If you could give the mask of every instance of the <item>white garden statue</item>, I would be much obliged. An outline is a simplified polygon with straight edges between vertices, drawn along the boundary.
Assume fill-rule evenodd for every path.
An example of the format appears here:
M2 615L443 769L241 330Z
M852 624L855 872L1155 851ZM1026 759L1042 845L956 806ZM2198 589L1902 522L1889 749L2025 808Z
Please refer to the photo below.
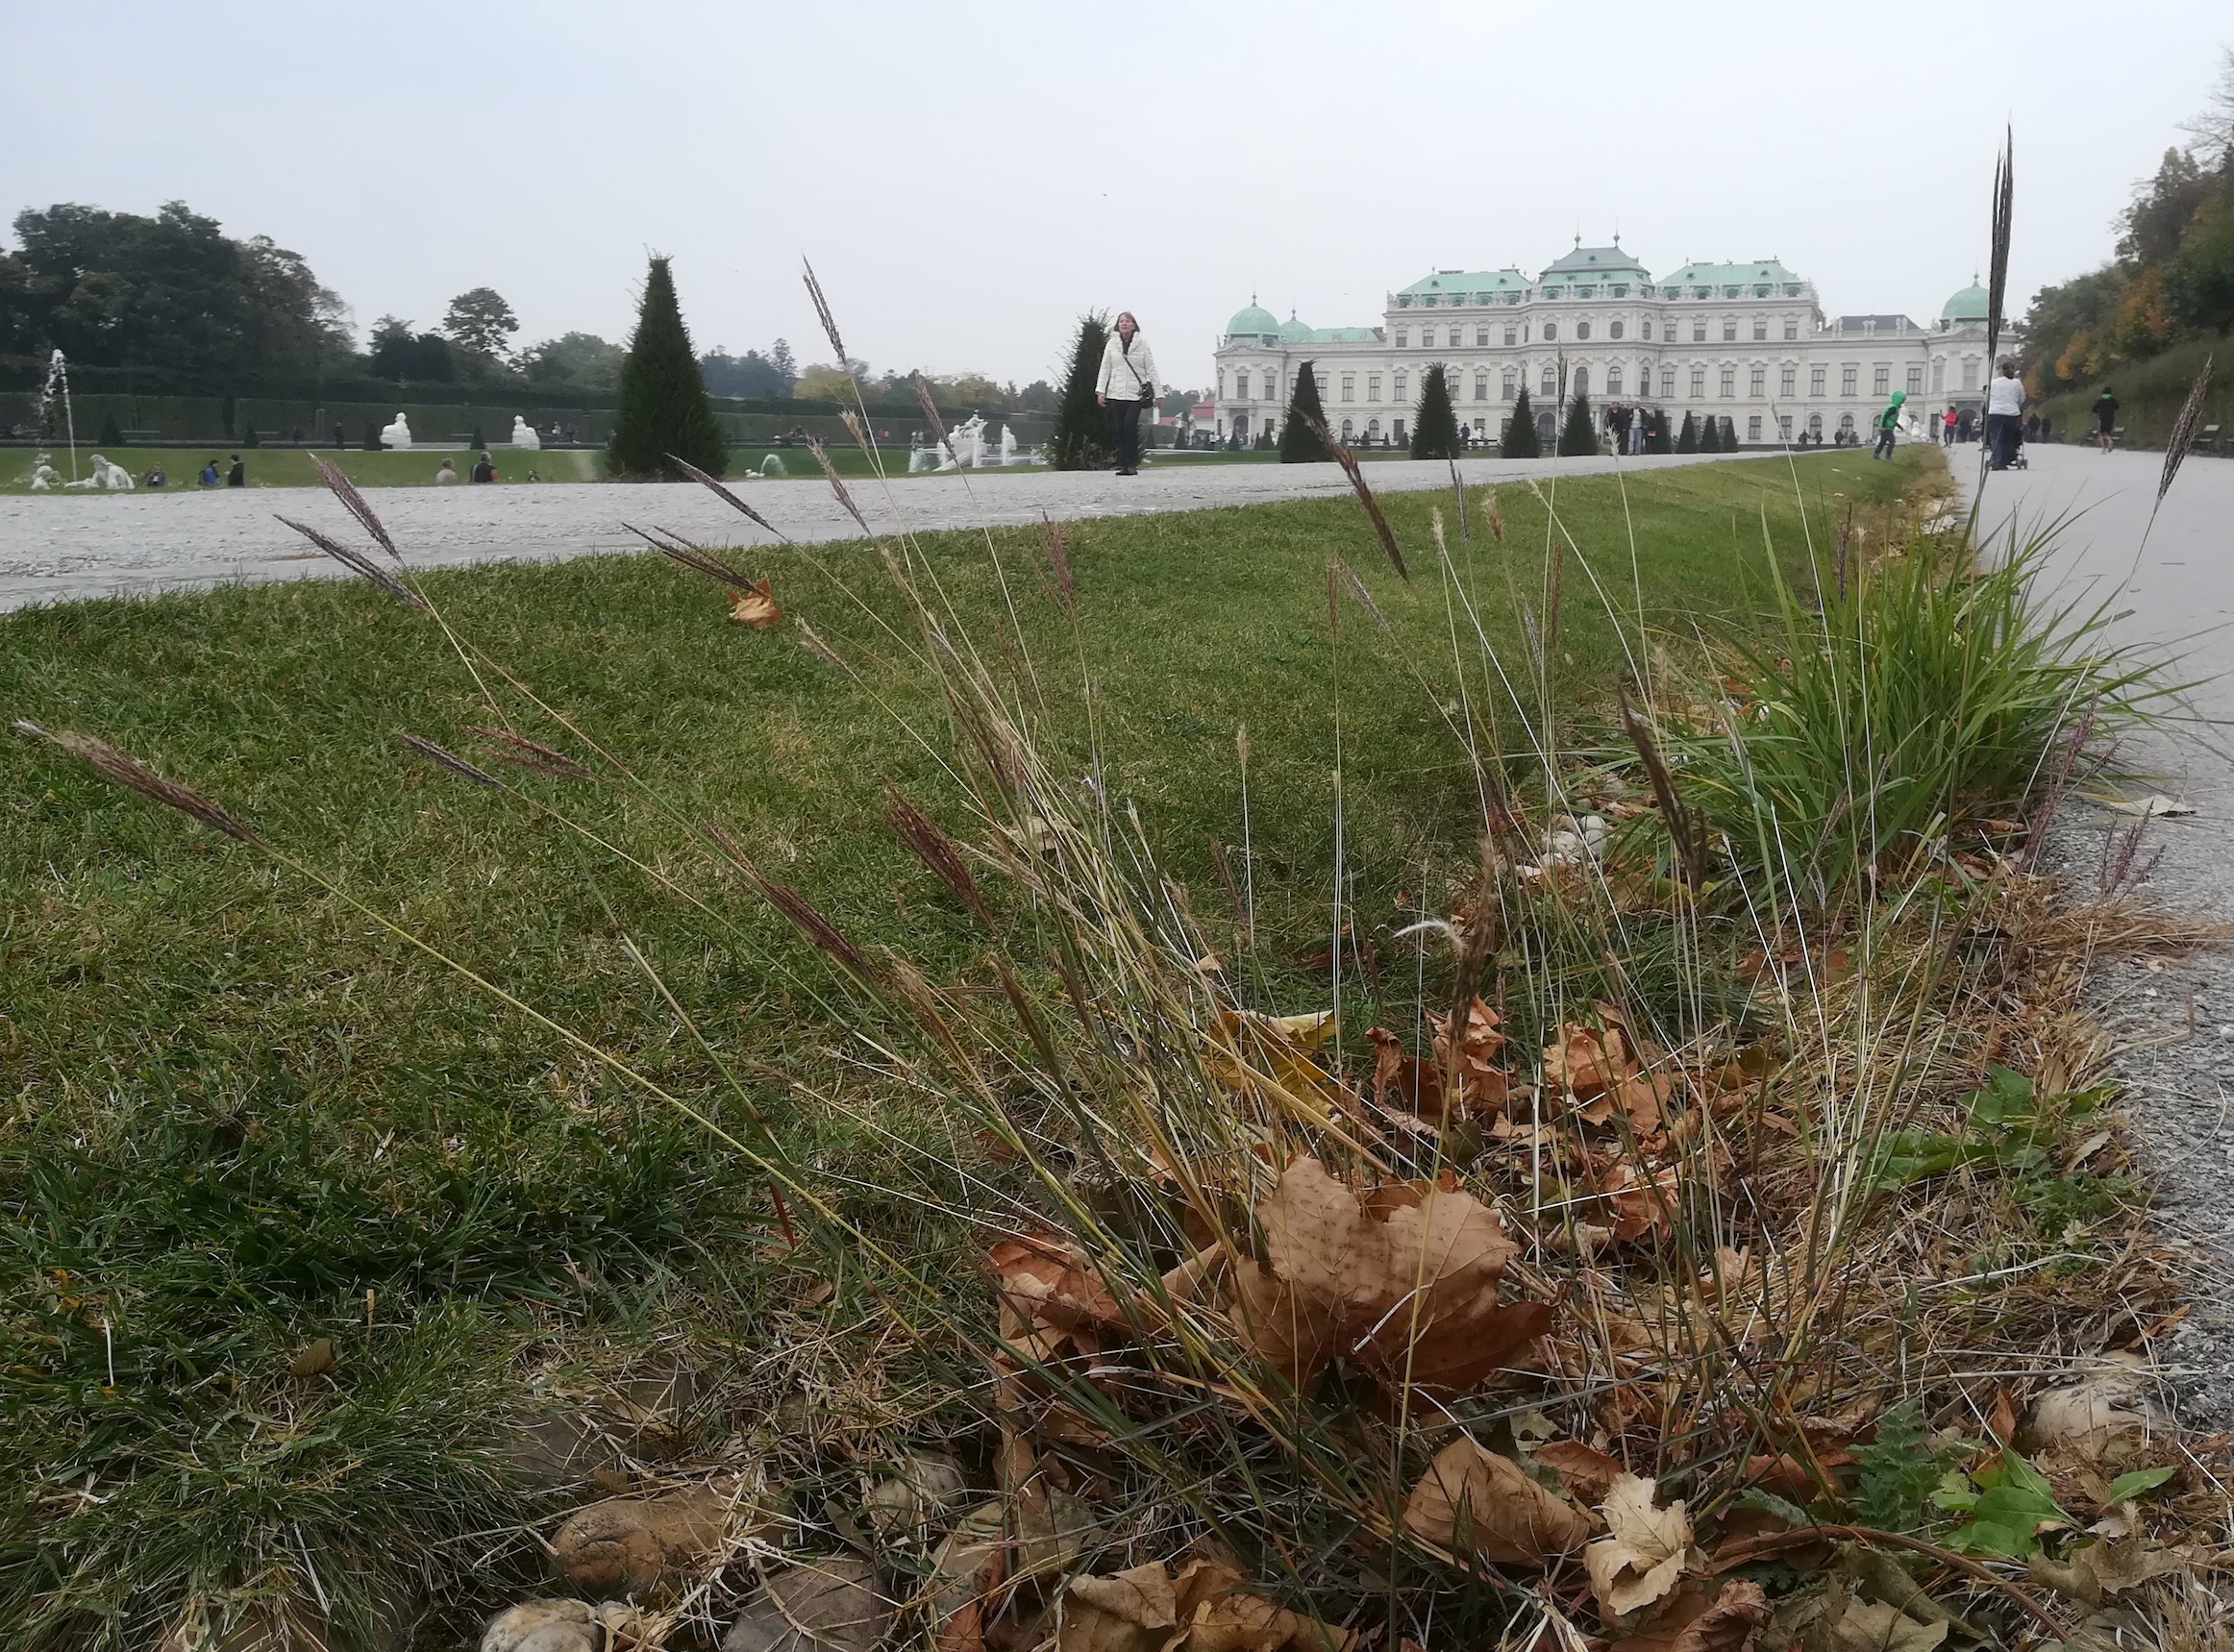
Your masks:
M939 465L940 470L979 467L982 463L985 422L981 416L974 414L967 420L958 424L948 432L946 446L950 450Z
M400 409L394 420L382 430L380 437L383 448L389 450L408 450L413 446L413 438L405 413Z
M60 476L51 463L51 455L42 452L37 455L29 484L32 491L46 491L54 489L61 485Z
M511 435L511 445L516 449L539 450L541 445L538 433L527 424L523 416L516 415Z
M1001 463L1005 466L1012 465L1018 462L1017 458L1018 445L1012 426L1004 424L1000 444Z
M131 490L135 484L129 473L106 458L104 455L96 453L91 456L89 473L85 477L63 485L67 489L88 491L96 489L112 490L116 489Z

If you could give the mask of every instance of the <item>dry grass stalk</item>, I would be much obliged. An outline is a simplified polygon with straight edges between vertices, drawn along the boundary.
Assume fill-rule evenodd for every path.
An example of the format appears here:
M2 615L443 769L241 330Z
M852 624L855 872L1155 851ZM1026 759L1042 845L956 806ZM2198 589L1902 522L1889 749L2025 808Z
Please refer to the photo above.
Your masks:
M874 983L877 974L867 958L829 919L790 886L771 880L762 874L731 833L712 822L701 822L701 829L722 853L746 875L762 896L815 946L863 981Z
M852 668L812 628L804 618L796 618L794 622L799 632L802 644L820 659L852 675Z
M1471 536L1465 487L1454 456L1447 458L1455 503L1457 518L1462 544L1471 545Z
M1039 542L1049 564L1054 589L1061 605L1067 610L1075 609L1076 602L1075 585L1067 555L1065 539L1060 527L1044 510Z
M757 526L784 543L789 543L788 538L721 481L689 462L670 454L667 457L688 478L707 487Z
M319 550L407 605L428 612L428 604L398 579L395 574L367 555L308 525L275 513L275 518L303 535Z
M1391 630L1390 623L1370 593L1347 562L1337 556L1331 559L1331 566L1352 597L1369 615L1379 629L1386 633ZM1440 518L1438 512L1435 521L1435 531L1440 535Z
M886 788L886 818L897 835L959 901L990 929L996 926L981 894L956 846L903 794L888 784Z
M1482 503L1485 519L1494 542L1502 543L1504 538L1504 528L1496 486L1492 484L1484 487Z
M807 444L821 467L838 502L859 526L864 535L874 537L866 521L829 457L824 444L817 437L809 436Z
M834 354L834 363L841 372L850 372L850 360L832 314L810 262L803 259L803 277L819 321Z
M1834 581L1837 598L1843 603L1848 597L1850 546L1854 534L1853 503L1849 500L1836 530L1834 560Z
M2004 324L2006 284L2013 225L2013 129L2005 129L2004 148L1997 162L1992 208L1992 239L1990 260L1987 366L1992 371L1998 339Z
M2208 356L2184 401L2168 438L2166 454L2152 512L2160 505L2186 456L2192 449L2201 426L2204 403L2211 376L2213 358Z
M941 414L936 407L928 383L921 374L916 374L912 381L915 395L927 420L931 435L953 461L958 465L958 456L947 433Z
M210 828L246 844L261 845L256 834L227 811L192 790L164 778L139 760L127 755L102 740L69 731L52 731L30 720L16 720L12 726L21 734L52 744L79 758L104 777L142 796L186 815Z
M596 778L594 772L574 758L547 745L509 730L474 726L465 730L490 746L501 760L547 777L590 781Z
M845 408L840 411L841 420L858 447L866 453L873 445L858 415L854 409Z
M504 781L436 744L399 728L397 738L407 747L431 762L478 784L500 790L509 789Z
M1618 691L1619 715L1624 729L1644 765L1686 886L1697 896L1704 881L1703 852L1696 827L1677 793L1672 776L1645 721L1639 716L1625 684Z
M1335 440L1321 420L1306 416L1309 427L1341 467L1363 505L1384 550L1400 576L1408 583L1411 577L1392 530L1352 450Z
M726 586L749 585L753 582L749 577L689 541L663 529L644 530L625 522L621 526L677 563L707 577Z
M367 501L339 468L313 453L311 460L323 482L382 548L400 562L402 558L391 538Z

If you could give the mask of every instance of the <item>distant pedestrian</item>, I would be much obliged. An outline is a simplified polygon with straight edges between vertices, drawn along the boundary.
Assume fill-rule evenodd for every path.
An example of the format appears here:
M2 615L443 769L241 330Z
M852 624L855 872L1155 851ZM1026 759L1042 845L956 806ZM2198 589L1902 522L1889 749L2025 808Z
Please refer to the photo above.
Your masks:
M493 483L499 480L497 471L488 453L480 454L478 460L470 472L470 481L474 483Z
M344 428L341 424L337 423L333 428L333 445L336 450L346 448L346 441Z
M1989 384L1986 409L1987 442L1992 469L2007 469L2014 456L2023 411L2024 392L2013 360L2005 358L1998 363L1996 376Z
M150 488L160 488L167 486L167 475L163 466L159 461L151 466L143 478L143 485Z
M1097 403L1110 411L1116 449L1116 475L1137 476L1139 457L1139 419L1142 411L1154 404L1155 397L1155 371L1152 350L1140 335L1137 320L1129 310L1118 314L1113 333L1105 348L1097 386Z
M1950 404L1941 417L1941 438L1943 447L1950 447L1955 443L1958 417L1955 407Z
M439 486L457 484L459 480L452 459L444 457L440 462L434 478L434 484Z
M245 484L245 466L239 455L234 453L231 456L231 463L225 479L225 485L229 488L243 488Z
M211 457L197 477L198 485L210 488L220 486L221 480L214 457Z
M303 445L303 431L301 426L292 427L292 445L299 448Z
M1899 415L1905 399L1905 391L1894 391L1888 404L1876 419L1876 437L1872 458L1890 460L1894 454Z
M2111 386L2106 385L2093 405L2097 425L2097 442L2101 452L2108 454L2114 445L2116 432L2116 420L2120 405Z

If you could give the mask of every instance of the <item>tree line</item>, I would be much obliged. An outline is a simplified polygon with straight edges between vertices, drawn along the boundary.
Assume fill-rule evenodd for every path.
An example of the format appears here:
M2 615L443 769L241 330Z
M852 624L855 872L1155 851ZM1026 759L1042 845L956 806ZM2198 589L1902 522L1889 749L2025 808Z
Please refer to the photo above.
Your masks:
M2026 378L2034 396L2050 396L2091 384L2122 363L2144 359L2186 339L2234 329L2234 50L2228 51L2210 107L2188 127L2193 142L2167 150L2154 176L2141 184L2119 219L2115 256L2097 270L2042 289L2034 298L2023 324Z

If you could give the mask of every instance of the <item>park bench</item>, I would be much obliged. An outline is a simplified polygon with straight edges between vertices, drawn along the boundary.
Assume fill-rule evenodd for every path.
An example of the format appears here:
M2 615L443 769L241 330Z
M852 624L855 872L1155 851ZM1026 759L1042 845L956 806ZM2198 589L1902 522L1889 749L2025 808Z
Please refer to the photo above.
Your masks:
M2197 447L2205 447L2215 453L2220 451L2222 441L2221 425L2215 423L2202 426L2198 434Z

